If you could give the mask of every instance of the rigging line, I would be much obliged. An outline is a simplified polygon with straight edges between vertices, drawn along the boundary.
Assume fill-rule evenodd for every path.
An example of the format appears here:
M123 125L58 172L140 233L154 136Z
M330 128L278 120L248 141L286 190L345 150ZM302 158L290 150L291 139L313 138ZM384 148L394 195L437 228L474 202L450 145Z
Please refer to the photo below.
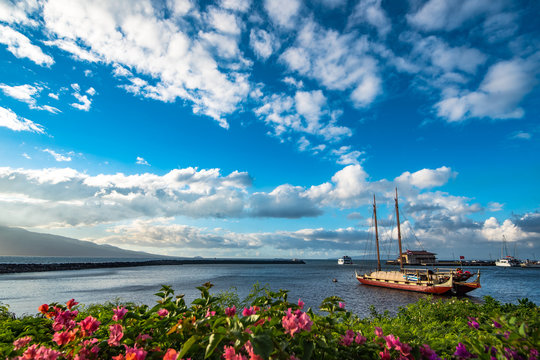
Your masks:
M410 226L411 229L413 229L413 230L410 230L412 232L413 236L418 244L422 250L425 250L422 243L417 237L414 230L411 223L403 212L400 212L400 213L407 222L409 222Z

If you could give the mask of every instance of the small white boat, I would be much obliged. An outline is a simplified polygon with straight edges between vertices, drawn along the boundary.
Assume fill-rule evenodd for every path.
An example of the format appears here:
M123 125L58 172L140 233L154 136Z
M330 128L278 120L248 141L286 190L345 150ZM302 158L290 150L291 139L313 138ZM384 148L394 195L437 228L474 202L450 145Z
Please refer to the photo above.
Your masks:
M498 260L496 260L495 265L501 267L519 267L520 265L520 261L511 256L507 256L504 258L502 258Z
M338 259L338 264L341 265L349 265L353 264L352 259L352 258L348 256L344 256Z

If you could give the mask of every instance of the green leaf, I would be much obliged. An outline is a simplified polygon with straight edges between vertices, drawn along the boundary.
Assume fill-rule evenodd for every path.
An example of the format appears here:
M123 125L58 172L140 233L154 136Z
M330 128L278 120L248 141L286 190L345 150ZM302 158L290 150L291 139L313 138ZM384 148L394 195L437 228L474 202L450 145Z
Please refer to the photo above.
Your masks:
M196 335L194 335L186 341L178 354L178 358L182 358L189 350L194 343L198 340L198 336Z
M222 335L211 334L209 338L209 342L205 352L205 359L212 355L212 354L221 341L223 340L224 336Z
M522 323L520 327L519 328L519 335L523 336L521 337L526 337L526 332L525 323Z
M304 343L304 354L302 358L302 360L310 360L314 349L314 343L312 342L306 342L308 343Z
M266 359L268 358L273 350L273 343L272 339L269 335L265 334L254 336L250 339L253 346L253 349L256 354L261 356Z

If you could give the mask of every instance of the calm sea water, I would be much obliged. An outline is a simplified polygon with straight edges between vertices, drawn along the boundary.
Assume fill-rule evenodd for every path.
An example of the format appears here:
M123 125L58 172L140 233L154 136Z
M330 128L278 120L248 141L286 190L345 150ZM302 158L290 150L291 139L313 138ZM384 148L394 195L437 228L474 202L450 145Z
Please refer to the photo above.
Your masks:
M214 284L212 291L216 293L233 289L242 297L248 294L255 283L269 286L272 290L289 289L289 301L296 302L299 297L310 307L317 308L325 297L335 295L343 298L347 308L361 316L368 316L371 304L380 312L387 310L394 314L400 307L416 301L425 296L422 294L360 285L354 276L355 270L364 271L372 268L374 264L338 265L336 260L306 260L306 265L194 265L160 266L26 273L0 275L0 303L9 305L10 310L18 315L35 314L42 303L63 302L73 298L82 303L87 304L119 300L153 305L157 299L153 294L159 290L161 284L172 285L177 294L184 294L189 303L200 295L196 287L208 281ZM480 268L482 288L474 291L468 297L474 301L481 301L484 296L489 295L502 302L517 303L518 299L525 298L540 304L540 268L527 268L472 267L464 269L475 273ZM13 262L18 263L27 262L66 262L70 259L48 258L12 258L0 257L0 263ZM96 259L79 259L75 261L96 261Z

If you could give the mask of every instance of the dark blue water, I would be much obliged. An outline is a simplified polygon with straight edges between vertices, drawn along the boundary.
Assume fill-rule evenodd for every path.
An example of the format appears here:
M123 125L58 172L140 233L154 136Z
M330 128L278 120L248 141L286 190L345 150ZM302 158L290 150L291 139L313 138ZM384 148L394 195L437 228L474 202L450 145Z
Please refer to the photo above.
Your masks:
M190 265L141 267L9 274L0 275L0 302L9 305L10 309L18 315L25 313L34 314L41 303L64 302L72 298L82 303L87 304L119 300L153 305L157 299L153 294L159 290L161 284L172 285L178 294L183 293L189 303L200 295L195 287L209 281L215 285L211 290L216 293L233 289L242 297L248 295L254 283L267 284L272 290L289 289L289 301L295 302L300 298L310 307L317 308L325 297L336 295L344 299L347 308L361 316L368 316L370 304L380 312L387 310L395 314L399 307L416 301L425 296L422 294L360 285L354 275L355 270L363 271L360 265L338 265L336 260L307 260L305 265ZM540 268L526 268L472 267L464 269L475 273L480 268L482 288L471 292L468 297L474 301L482 301L483 296L489 295L502 302L517 303L518 299L525 298L540 304ZM50 258L46 259L33 259L33 262L67 262L68 259ZM0 258L0 262L8 262L6 258ZM373 267L371 262L366 268ZM19 259L11 262L23 262Z

